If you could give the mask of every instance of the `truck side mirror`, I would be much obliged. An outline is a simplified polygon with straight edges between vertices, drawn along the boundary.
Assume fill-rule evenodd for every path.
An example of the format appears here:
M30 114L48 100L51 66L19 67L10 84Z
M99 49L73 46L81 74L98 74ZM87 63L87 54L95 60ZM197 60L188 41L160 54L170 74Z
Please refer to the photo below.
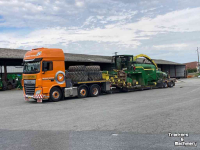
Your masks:
M47 68L48 66L47 62L43 62L42 65L42 71L44 72L48 70Z

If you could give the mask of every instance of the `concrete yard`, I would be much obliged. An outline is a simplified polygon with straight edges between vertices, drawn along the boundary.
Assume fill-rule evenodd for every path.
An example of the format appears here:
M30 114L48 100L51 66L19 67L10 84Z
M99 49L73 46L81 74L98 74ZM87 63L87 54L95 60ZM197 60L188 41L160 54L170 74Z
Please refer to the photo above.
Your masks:
M123 93L119 93L103 95L95 98L88 98L82 99L74 98L63 100L59 102L49 102L37 103L34 101L26 102L23 98L23 92L18 90L6 91L0 91L0 150L14 149L15 150L47 150L54 149L59 150L63 149L84 150L111 149L116 150L127 149L125 150L140 149L195 149L199 148L200 142L200 79L180 79L174 88L157 89ZM174 141L180 141L180 137L168 137L168 132L173 133L189 133L189 137L185 137L185 142L197 142L197 147L174 146Z

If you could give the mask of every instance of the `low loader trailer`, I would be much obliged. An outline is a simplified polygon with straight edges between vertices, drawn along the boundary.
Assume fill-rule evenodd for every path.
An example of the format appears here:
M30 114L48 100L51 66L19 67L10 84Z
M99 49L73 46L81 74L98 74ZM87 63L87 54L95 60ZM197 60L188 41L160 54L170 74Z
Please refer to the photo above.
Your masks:
M151 60L148 56L144 55L139 55L134 57L133 55L121 55L113 56L113 60L114 68L112 71L101 71L99 66L71 66L65 71L65 59L64 54L62 49L37 48L30 51L25 54L24 59L24 65L22 83L24 95L25 100L33 99L38 102L42 102L44 100L48 100L56 102L67 97L75 97L84 98L90 96L95 97L102 93L112 93L113 88L121 91L125 91L142 90L148 88L162 88L173 87L175 84L175 80L168 77L167 74L159 70L153 60ZM144 57L151 62L151 64L139 63L136 61L138 57Z

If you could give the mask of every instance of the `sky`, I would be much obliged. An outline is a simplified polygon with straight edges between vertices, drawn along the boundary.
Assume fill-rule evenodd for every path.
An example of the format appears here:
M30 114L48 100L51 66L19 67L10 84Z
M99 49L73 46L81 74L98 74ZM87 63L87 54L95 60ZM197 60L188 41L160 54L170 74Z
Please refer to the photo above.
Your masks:
M112 56L116 51L119 54L130 54L132 55L145 54L154 59L162 59L182 63L197 61L197 46L200 50L200 0L0 0L0 48L9 48L29 50L35 48L41 47L54 48L61 48L67 53L74 53Z

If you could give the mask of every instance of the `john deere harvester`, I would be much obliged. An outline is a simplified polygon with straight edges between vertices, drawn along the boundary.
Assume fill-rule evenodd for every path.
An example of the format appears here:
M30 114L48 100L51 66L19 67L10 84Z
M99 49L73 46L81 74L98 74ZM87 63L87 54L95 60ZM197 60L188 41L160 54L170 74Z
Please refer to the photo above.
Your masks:
M141 54L134 57L133 55L121 55L113 56L114 68L116 68L112 71L104 71L103 74L103 79L110 80L112 84L112 86L116 87L124 91L126 91L134 89L138 89L142 90L145 88L150 88L157 87L161 88L166 87L172 87L176 84L174 80L169 78L167 74L159 70L156 64L152 59L147 56L143 54ZM145 62L141 63L138 63L136 59L140 57L144 57L148 61L145 65Z

